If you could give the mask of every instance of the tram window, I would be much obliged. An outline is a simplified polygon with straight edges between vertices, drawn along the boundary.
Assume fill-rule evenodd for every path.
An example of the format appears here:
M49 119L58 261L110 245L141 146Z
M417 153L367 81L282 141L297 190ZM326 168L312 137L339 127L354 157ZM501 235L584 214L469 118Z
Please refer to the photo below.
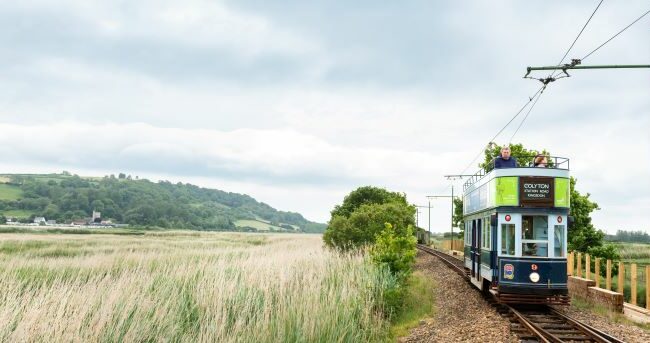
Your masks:
M565 236L565 226L563 225L555 225L554 230L554 248L555 252L554 256L557 257L565 257L564 240Z
M491 239L490 228L489 217L487 217L483 219L484 226L483 224L482 237L483 237L482 242L482 247L489 250L491 249Z
M501 231L501 255L515 255L515 224L502 224Z
M535 243L523 243L522 246L522 256L531 256L548 257L548 243L542 243L539 242Z

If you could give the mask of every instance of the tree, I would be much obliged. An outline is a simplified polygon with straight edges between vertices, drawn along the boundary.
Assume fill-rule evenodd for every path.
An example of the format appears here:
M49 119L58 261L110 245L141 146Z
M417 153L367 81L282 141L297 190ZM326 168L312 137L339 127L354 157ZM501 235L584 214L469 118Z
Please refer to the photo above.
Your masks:
M408 204L405 194L387 191L386 189L368 186L358 188L347 195L341 205L336 205L331 212L332 216L323 238L325 243L329 246L345 250L374 244L376 237L384 228L386 223L390 223L394 229L401 235L405 235L408 225L415 226L415 207Z
M396 192L390 192L385 189L371 186L363 186L365 187L360 187L348 194L341 205L336 205L334 209L331 212L331 217L340 216L349 217L356 209L365 204L382 204L390 202L400 203L408 207L405 194Z
M619 260L620 256L613 245L604 243L604 238L605 234L601 231L596 229L592 223L590 215L594 210L599 210L599 205L589 199L590 194L582 195L575 188L577 180L571 176L570 184L571 202L571 213L574 222L568 233L568 249L577 251L589 253L593 256L599 257L606 259Z

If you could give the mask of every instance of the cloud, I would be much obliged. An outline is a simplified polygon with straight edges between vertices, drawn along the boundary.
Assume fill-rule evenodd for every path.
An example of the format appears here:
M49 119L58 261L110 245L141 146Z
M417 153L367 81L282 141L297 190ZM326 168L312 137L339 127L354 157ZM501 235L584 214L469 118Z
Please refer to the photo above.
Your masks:
M352 149L328 143L315 137L300 133L290 129L278 130L264 130L242 129L231 131L162 128L140 123L94 125L72 122L62 124L29 126L10 124L0 124L0 131L5 132L0 138L1 154L9 160L21 163L33 163L64 168L73 167L108 170L122 169L200 177L217 177L222 179L243 180L264 184L288 185L297 184L330 186L380 182L400 175L404 169L414 168L418 163L425 162L425 168L413 174L422 177L435 171L434 156L415 152L368 148Z
M555 64L592 10L592 5L542 1L527 2L505 1L496 6L480 2L443 4L424 1L396 3L325 1L146 1L131 2L62 0L13 2L0 7L0 152L6 161L0 164L7 172L68 170L98 174L125 171L142 176L187 180L233 191L247 192L282 209L301 211L318 220L326 220L330 208L355 186L373 184L407 192L411 201L423 205L427 194L450 191L443 175L461 172L489 139L500 129L539 86L537 81L521 79L527 65ZM599 227L610 229L646 222L633 209L647 202L649 165L641 163L650 153L648 80L646 71L612 70L571 72L572 77L552 83L513 141L569 157L581 191L590 193L603 209L594 218ZM647 9L645 1L605 2L568 57L581 57ZM589 64L638 63L650 59L645 18L584 62ZM433 230L446 230L449 209L446 202L434 201ZM497 139L499 143L508 142L521 117Z

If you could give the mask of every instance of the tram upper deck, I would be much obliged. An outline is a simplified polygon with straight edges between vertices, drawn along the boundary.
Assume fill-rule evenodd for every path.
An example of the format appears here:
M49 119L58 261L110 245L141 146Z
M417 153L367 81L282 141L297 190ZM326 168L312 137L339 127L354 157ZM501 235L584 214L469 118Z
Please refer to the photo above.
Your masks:
M549 167L543 168L528 166L519 166L515 168L504 168L494 169L492 161L489 168L482 169L467 180L463 187L463 212L465 216L499 207L522 208L540 208L553 209L560 212L568 212L570 205L570 190L569 159L560 157L551 157Z

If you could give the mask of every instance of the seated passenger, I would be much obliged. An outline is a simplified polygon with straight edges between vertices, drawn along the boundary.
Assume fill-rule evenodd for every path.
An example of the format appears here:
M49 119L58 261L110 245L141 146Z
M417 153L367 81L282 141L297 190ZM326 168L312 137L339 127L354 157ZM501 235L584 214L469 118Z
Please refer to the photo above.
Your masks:
M534 167L537 167L546 168L548 163L547 162L547 158L546 156L542 154L538 154L535 158L533 164Z
M501 152L500 156L495 159L494 163L494 167L495 169L502 168L515 168L517 167L517 163L515 158L511 156L511 151L509 147L505 146L501 148Z

